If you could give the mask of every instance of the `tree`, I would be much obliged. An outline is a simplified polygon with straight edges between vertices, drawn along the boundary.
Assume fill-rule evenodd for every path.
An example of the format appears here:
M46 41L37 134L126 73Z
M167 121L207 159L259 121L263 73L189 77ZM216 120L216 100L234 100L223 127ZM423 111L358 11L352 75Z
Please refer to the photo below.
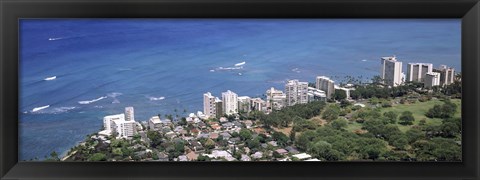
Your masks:
M286 145L289 139L284 133L279 132L275 132L272 134L272 138L276 141L277 141L278 144L282 146Z
M255 140L250 139L249 138L246 142L247 147L251 149L255 149L259 147L260 146L260 142L258 138L253 139Z
M252 134L250 130L244 128L240 130L239 135L242 140L252 139L250 138L252 138Z
M333 99L341 101L339 100L343 100L347 98L346 91L339 89L335 89L333 96Z
M210 158L207 156L200 155L197 157L197 161L210 161Z
M422 130L412 128L408 130L407 130L405 134L408 141L408 143L412 144L413 143L419 140L424 138L425 136L424 137L424 132L420 131Z
M94 154L87 160L92 161L105 161L106 159L106 155L102 153L96 153Z
M155 148L163 142L162 138L159 132L155 131L147 131L147 136L150 140L150 146L154 148Z
M370 133L376 137L380 137L384 136L383 134L385 127L385 125L379 120L369 120L365 122L364 121L363 129L367 130Z
M204 144L205 148L210 149L216 148L215 147L215 142L211 139L207 139Z
M454 137L459 131L460 133L460 128L455 123L451 122L444 122L440 127L440 128L442 132L444 137Z
M405 125L412 125L415 120L415 118L413 116L412 112L408 111L404 111L399 118L400 122L400 124Z
M331 123L332 127L335 129L339 130L344 128L347 127L347 121L344 119L338 118L340 119L337 119L332 122Z
M457 105L453 103L448 100L446 100L443 105L434 105L434 107L428 110L425 115L430 118L449 118L453 117L456 112Z
M387 111L389 112L386 112L383 114L385 118L386 122L386 123L395 124L397 120L398 114L396 112L392 111Z
M342 159L342 154L336 150L331 147L333 146L329 143L325 141L317 141L319 142L315 142L312 146L309 147L308 152L312 154L314 157L325 160L330 161L337 161L341 159Z
M322 118L328 121L331 121L337 119L340 113L340 108L336 106L332 105L330 106L328 106L325 110L322 115Z
M290 135L289 136L291 141L294 142L295 142L296 138L296 133L293 129L290 131Z
M396 136L392 139L394 139L392 143L392 145L399 149L403 149L401 150L405 149L405 148L408 143L408 141L406 137L404 136Z
M185 149L185 145L183 141L178 141L180 142L175 143L174 148L175 151L180 153L184 153Z

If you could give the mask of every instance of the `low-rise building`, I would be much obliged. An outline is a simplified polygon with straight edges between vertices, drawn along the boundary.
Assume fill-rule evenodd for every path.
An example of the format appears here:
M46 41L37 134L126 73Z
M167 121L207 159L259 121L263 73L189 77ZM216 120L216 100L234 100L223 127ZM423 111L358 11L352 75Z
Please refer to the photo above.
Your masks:
M272 86L271 88L266 91L267 101L266 100L267 106L267 111L270 112L273 110L279 110L285 107L286 105L286 99L287 99L286 95L283 91L274 89Z
M309 102L316 101L326 101L327 97L326 93L323 91L322 90L311 87L308 87L308 98Z
M440 84L440 76L441 74L437 72L429 72L431 73L427 73L424 80L424 87L426 88L430 88L434 86L439 86Z
M267 107L265 106L267 105L265 101L260 98L252 98L251 101L251 108L252 110L266 112Z

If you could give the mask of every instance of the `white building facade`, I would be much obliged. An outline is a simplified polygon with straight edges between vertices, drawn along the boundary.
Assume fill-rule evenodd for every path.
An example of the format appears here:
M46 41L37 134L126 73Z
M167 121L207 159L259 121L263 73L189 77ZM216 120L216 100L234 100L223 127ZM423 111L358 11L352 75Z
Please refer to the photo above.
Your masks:
M331 98L335 91L334 85L334 81L329 78L325 76L317 76L316 79L316 88L325 92L327 98Z
M431 73L427 73L425 78L424 85L425 88L430 88L434 86L439 86L440 84L440 73L436 72L429 72Z
M272 87L266 91L267 101L267 110L270 111L275 110L279 110L286 106L286 95L283 91L279 90L276 90L276 89Z
M230 115L238 113L238 95L235 93L229 90L227 92L223 92L222 94L223 110L224 114Z
M286 105L288 106L292 106L296 104L303 104L308 103L308 83L306 82L301 82L297 80L289 80L285 86L286 98Z
M238 100L238 108L240 113L240 111L245 112L250 112L251 110L251 101L250 103L251 98L248 96L241 96L237 98Z
M101 133L102 134L110 135L112 134L116 134L116 138L125 138L134 136L136 133L136 124L137 124L134 120L134 112L133 107L127 107L124 114L111 115L103 117L104 129Z
M433 64L429 63L408 63L407 68L407 70L406 81L411 82L424 82L425 78L427 73L431 73L433 70Z
M436 69L434 69L434 72L436 72L440 73L440 86L443 86L448 85L453 83L455 79L455 69L450 67L448 67L445 65L441 65L440 68Z
M208 92L203 95L204 96L203 103L203 112L207 118L214 117L216 117L216 105L215 103L216 97L215 97L209 92Z
M382 57L381 60L381 72L380 76L383 80L386 85L393 87L397 86L402 84L403 80L402 79L402 62L398 61L397 60L395 56L391 57Z

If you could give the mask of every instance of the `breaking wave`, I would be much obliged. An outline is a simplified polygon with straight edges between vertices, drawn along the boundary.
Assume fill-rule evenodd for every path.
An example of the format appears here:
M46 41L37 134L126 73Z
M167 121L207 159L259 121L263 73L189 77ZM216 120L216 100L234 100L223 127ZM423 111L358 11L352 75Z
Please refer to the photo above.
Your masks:
M148 97L150 101L157 101L165 99L166 98L162 96L160 97L154 97L148 96L147 99Z
M101 97L96 99L84 101L80 101L77 103L82 104L89 104L99 101L108 97L109 96L103 96Z
M78 107L60 107L50 108L50 105L46 105L48 106L37 107L28 112L24 112L26 115L26 113L43 114L57 114L64 113L77 108Z

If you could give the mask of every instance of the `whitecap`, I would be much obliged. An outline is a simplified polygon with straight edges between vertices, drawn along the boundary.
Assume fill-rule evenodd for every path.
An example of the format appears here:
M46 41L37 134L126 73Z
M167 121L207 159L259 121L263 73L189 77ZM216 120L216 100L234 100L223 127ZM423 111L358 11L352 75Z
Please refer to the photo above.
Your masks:
M48 38L49 41L54 41L64 39L60 37L55 37L53 38Z
M48 105L46 106L38 107L33 109L30 111L31 113L42 114L55 114L64 113L74 109L76 109L76 107L62 107L50 108L50 106ZM27 113L29 112L25 112L23 113Z
M160 97L148 97L150 101L157 101L165 99L166 98L162 96Z
M103 96L101 97L96 99L84 101L80 101L77 103L82 104L90 104L101 100L107 98L107 96Z
M115 97L123 95L122 93L117 92L113 92L106 95L109 97L115 98Z

